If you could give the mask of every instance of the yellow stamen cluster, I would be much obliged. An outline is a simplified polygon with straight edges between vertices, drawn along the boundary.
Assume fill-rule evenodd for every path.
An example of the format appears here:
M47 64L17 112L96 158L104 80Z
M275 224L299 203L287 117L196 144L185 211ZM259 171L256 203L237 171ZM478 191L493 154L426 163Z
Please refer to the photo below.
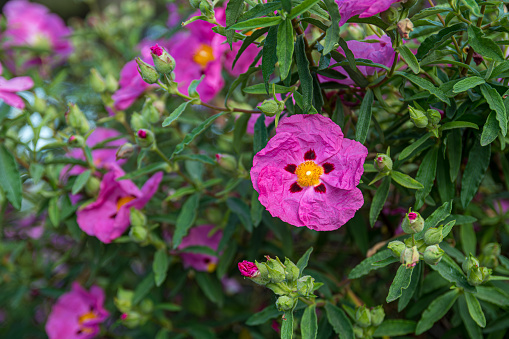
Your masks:
M79 317L79 323L81 327L81 331L84 333L89 334L93 332L93 329L89 327L83 326L83 323L87 321L92 320L97 318L97 315L93 312L91 311L84 314Z
M117 202L117 212L119 211L121 207L133 200L136 198L132 196L121 197Z
M193 60L203 68L205 68L208 64L210 62L214 60L213 50L211 46L209 45L201 44L201 45L196 52L193 58Z
M297 176L297 183L302 187L315 186L320 184L320 176L324 173L323 168L315 163L314 161L309 160L300 164L297 168L295 172Z

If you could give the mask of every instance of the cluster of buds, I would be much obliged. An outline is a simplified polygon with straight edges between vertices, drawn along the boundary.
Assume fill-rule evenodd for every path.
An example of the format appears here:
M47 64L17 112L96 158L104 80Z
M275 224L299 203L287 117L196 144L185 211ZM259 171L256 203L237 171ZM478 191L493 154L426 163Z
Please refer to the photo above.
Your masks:
M125 143L117 149L116 155L116 159L117 161L120 159L127 159L131 157L134 152L134 146L130 143Z
M235 171L237 168L237 161L235 157L231 155L227 154L216 154L216 161L219 167L227 171Z
M438 137L438 129L440 126L439 124L441 120L441 116L440 112L434 109L429 109L425 111L422 107L417 105L416 104L417 108L409 106L410 117L414 124L418 128L426 128L430 131L433 132L436 137Z
M149 232L147 228L147 219L145 215L140 211L134 208L130 208L130 223L131 227L129 232L129 236L133 241L138 242L146 242Z
M489 268L495 268L499 265L499 261L498 257L500 256L501 252L501 248L499 244L497 243L487 243L489 244L485 245L480 256L479 257L480 264Z
M83 135L87 133L90 129L89 122L84 114L77 105L73 103L69 103L67 112L65 114L67 124L73 128L79 133Z
M154 309L153 302L149 299L145 299L141 301L138 305L133 305L132 301L133 301L134 292L130 290L125 290L121 288L117 291L117 295L114 299L114 303L118 310L122 313L121 320L124 325L129 328L134 328L140 326L144 324L149 320Z
M368 309L363 305L356 308L355 317L354 333L357 338L372 338L373 335L376 329L383 321L385 317L385 313L381 305L374 308Z
M478 259L471 254L469 254L469 258L465 258L465 260L462 265L462 270L466 273L469 284L473 286L477 286L483 284L489 280L492 273L492 270L486 267L481 267Z
M279 296L276 302L277 308L281 311L288 311L293 309L297 303L299 297L310 299L315 298L314 291L323 284L315 282L314 278L308 275L302 277L299 269L290 259L286 258L284 264L277 257L273 259L266 255L267 261L263 263L255 262L243 261L238 264L239 270L244 277L248 278L257 284L262 285L270 289Z
M118 88L118 81L114 77L114 76L110 74L105 78L93 67L90 74L90 85L93 91L97 93L103 93L107 91L111 93L115 92Z

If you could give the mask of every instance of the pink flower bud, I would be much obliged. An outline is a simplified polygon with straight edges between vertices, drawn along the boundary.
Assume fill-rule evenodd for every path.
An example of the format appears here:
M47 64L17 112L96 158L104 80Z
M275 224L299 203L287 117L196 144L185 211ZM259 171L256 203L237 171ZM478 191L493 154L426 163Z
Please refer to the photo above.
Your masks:
M121 319L124 320L128 317L127 313L124 313L121 315Z
M157 44L151 47L150 48L151 52L156 55L159 56L161 56L163 53L163 49Z
M147 137L147 132L144 130L142 129L138 131L138 137L144 139Z
M410 212L408 215L409 220L412 222L416 220L417 218L417 213L413 212Z
M260 274L260 273L256 265L252 262L250 262L245 260L243 261L238 263L238 268L242 275L246 277L251 278L255 277Z

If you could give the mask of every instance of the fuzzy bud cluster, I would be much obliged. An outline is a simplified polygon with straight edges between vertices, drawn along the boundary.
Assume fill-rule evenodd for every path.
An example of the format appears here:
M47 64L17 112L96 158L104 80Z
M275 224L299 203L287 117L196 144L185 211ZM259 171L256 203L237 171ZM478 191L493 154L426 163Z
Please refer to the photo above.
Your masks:
M140 302L136 305L133 305L134 292L130 290L119 288L117 295L114 299L114 303L118 310L122 313L121 318L122 324L129 328L134 328L142 325L146 323L151 317L151 315L154 310L154 306L153 301L149 299L145 299Z
M469 258L465 258L465 260L462 265L462 270L466 273L467 277L468 283L473 286L477 286L489 281L490 277L492 273L492 270L486 267L481 267L478 259L471 254L469 254Z
M498 257L500 256L501 252L501 248L500 244L496 243L487 243L489 244L485 245L480 256L479 257L480 264L489 268L495 268L499 265L499 261Z
M68 109L65 115L67 124L73 128L79 133L83 135L87 133L90 129L89 122L84 114L77 105L73 103L69 103Z
M363 305L356 308L355 313L355 319L354 332L357 338L368 338L372 337L376 329L383 321L385 317L385 313L383 309L382 305L370 309Z

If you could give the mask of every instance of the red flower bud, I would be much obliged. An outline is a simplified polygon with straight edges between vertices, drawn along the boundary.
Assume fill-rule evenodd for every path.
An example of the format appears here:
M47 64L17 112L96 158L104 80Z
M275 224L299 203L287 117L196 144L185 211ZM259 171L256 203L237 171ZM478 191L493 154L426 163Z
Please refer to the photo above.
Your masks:
M255 277L260 274L260 273L256 265L252 262L250 262L245 260L243 261L238 263L238 268L242 275L246 277L251 278Z

